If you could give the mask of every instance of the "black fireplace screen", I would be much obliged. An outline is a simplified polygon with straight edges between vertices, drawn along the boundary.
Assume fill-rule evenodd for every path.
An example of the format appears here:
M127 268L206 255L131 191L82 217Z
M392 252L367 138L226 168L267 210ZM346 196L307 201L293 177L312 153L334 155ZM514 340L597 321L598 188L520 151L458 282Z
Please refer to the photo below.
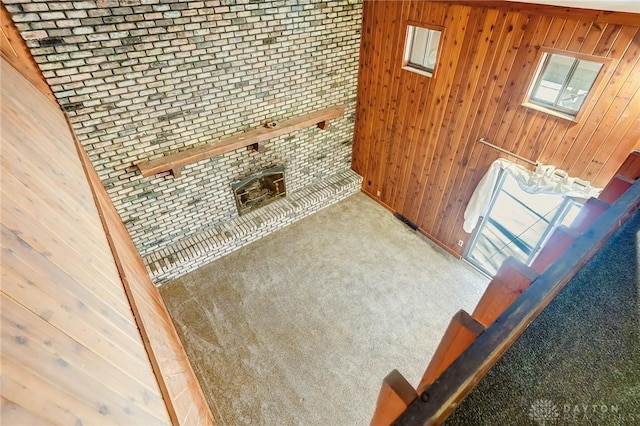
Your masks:
M263 170L240 181L233 183L232 185L239 216L259 208L277 199L286 195L284 167L280 166Z

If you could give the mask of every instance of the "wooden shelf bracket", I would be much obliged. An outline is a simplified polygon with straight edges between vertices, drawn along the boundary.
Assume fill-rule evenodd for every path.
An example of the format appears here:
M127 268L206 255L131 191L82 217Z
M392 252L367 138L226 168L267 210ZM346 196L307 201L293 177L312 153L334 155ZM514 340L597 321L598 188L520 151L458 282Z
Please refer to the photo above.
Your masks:
M344 113L344 108L336 105L328 108L288 119L278 123L272 122L266 126L255 128L245 132L226 137L217 142L191 148L153 160L144 160L136 164L142 175L146 177L168 171L175 177L180 177L182 166L213 157L240 148L247 147L258 152L264 152L264 141L279 136L307 127L315 125L322 130L327 128L330 120L338 117Z

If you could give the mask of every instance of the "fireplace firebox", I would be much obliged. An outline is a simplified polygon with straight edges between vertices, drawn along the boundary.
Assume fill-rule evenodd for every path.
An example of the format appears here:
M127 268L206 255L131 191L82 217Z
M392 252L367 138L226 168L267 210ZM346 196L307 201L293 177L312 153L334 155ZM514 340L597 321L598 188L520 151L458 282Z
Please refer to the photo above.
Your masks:
M248 177L232 184L233 191L239 215L242 215L264 206L277 199L286 196L285 177L285 171L283 166L279 166L263 170Z

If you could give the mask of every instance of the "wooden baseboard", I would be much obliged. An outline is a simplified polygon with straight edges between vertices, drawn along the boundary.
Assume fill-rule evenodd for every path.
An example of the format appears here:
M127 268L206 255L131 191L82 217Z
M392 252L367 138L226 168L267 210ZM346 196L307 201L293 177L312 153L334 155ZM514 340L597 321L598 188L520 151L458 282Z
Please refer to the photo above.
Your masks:
M363 187L362 186L361 191L370 198L394 214L396 213L396 210L395 210L388 205L383 202L378 198L368 191Z
M428 238L443 249L453 256L458 259L462 259L462 255L458 253L449 247L444 243L430 235L430 234L421 228L418 228L418 231L423 235Z
M435 238L423 229L418 227L417 231L423 235L453 256L458 259L462 259L462 255L458 253L452 249L442 242ZM360 188L362 192L377 203L394 214L399 213L394 209L388 205L383 202L378 198L364 188Z

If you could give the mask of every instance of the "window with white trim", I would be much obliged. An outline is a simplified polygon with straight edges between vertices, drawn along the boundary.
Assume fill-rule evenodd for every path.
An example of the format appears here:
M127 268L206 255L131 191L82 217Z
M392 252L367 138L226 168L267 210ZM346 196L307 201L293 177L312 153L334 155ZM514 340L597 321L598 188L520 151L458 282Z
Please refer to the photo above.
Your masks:
M409 25L407 27L407 36L405 44L404 60L403 67L404 69L416 72L431 77L434 73L438 58L438 50L442 31L438 30Z
M576 118L604 65L603 62L574 57L569 55L543 52L535 77L529 90L528 97L526 104L532 104L552 113L571 119Z

